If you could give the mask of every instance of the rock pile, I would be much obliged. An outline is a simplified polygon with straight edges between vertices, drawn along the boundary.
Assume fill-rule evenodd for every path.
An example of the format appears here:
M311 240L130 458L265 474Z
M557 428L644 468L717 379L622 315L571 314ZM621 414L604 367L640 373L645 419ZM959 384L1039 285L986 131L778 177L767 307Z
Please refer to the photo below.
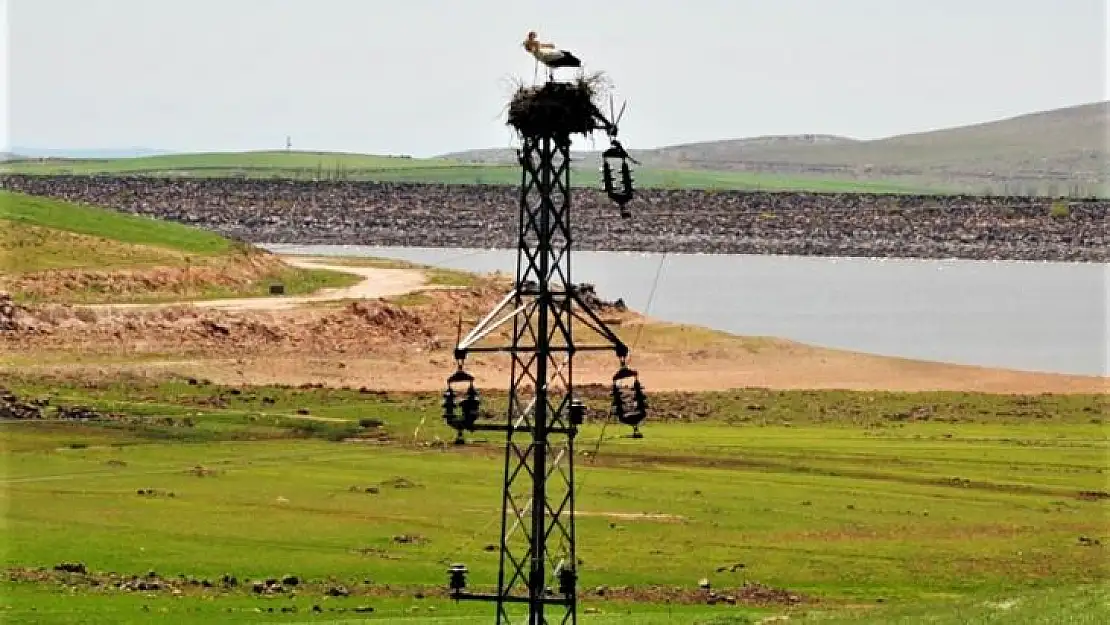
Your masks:
M756 581L748 581L736 591L736 596L744 603L751 605L794 605L804 602L805 598L799 594L788 590L769 586Z
M447 598L447 590L441 587L375 585L370 579L346 584L334 579L324 580L308 580L294 574L256 579L241 579L229 574L210 579L183 574L174 576L164 575L152 570L142 574L131 574L95 571L82 562L63 562L51 568L10 568L5 571L8 581L40 584L51 583L71 588L89 587L110 588L126 592L162 593L175 595L209 596L235 594L269 599L319 597L326 599L366 597L391 597L410 596L417 599L430 597ZM719 590L672 586L596 587L591 594L602 600L686 604L719 604L770 607L812 603L813 598L751 580L740 586ZM334 608L335 611L372 612L372 607ZM312 612L322 612L321 608L313 605Z
M29 402L22 401L18 396L6 389L0 387L0 420L36 420L44 418L43 412L46 402L39 401Z
M995 196L716 191L647 189L630 205L635 219L621 220L602 192L583 189L575 191L575 238L579 249L660 252L1036 260L1103 262L1110 261L1110 201ZM504 186L276 180L200 179L6 175L0 178L0 187L72 201L86 202L204 227L232 237L258 243L327 244L484 248L515 247L517 190Z
M16 307L9 293L4 292L0 292L0 331L13 331L17 329L16 316Z
M599 586L594 589L592 594L600 598L619 601L638 601L660 603L690 604L767 606L786 605L796 605L813 602L812 598L802 594L785 589L773 587L753 580L745 582L740 586L717 589L710 589L709 579L701 579L696 587L654 586L643 586L635 587L621 586L615 587Z
M583 303L595 312L606 312L610 311L623 312L628 310L627 306L622 298L612 301L603 300L597 293L594 285L587 283L580 283L578 286L578 294Z
M150 425L170 427L194 427L196 423L190 418L176 419L172 417L142 416L100 411L84 406L51 405L50 399L25 400L6 388L0 387L0 420L44 420L90 422L113 422L134 425Z

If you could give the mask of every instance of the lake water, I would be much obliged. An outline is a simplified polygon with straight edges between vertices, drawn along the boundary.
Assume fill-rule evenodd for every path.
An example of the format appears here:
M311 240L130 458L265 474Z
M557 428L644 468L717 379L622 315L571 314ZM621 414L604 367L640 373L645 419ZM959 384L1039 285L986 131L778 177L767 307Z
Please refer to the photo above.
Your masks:
M594 283L602 299L623 298L631 308L665 320L702 325L738 334L782 337L816 345L919 359L1026 370L1106 376L1110 370L1107 310L1110 306L1110 264L794 257L774 256L655 254L575 251L572 268L574 282ZM275 252L300 254L378 256L467 271L514 273L516 251L319 245L268 245ZM655 297L649 297L658 275Z

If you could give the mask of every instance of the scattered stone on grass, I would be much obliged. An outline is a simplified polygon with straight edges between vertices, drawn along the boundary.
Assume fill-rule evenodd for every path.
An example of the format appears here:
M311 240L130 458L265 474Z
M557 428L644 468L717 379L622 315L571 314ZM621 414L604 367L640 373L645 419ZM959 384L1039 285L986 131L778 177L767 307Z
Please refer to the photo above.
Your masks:
M144 415L131 415L101 411L85 406L52 405L48 399L24 400L6 388L0 387L0 420L47 420L81 422L110 422L131 425L153 425L171 427L191 427L195 424L190 420L177 420L171 417L163 417Z
M1081 491L1077 494L1077 498L1086 501L1097 501L1110 499L1110 492L1102 491L1091 491Z
M0 387L0 419L19 420L34 420L43 418L43 407L33 402L21 401L19 397L6 389Z
M362 492L368 494L380 494L380 488L376 486L359 486L355 485L350 487L349 488L349 492Z
M139 489L135 493L140 496L151 497L160 497L175 498L176 496L173 491L164 491L151 488Z
M381 559L392 560L400 560L401 558L388 552L387 550L375 547L365 547L356 549L351 552L366 556L373 556Z
M394 586L366 583L349 586L338 581L312 581L293 575L257 580L239 580L231 574L225 574L216 582L183 575L166 579L153 570L141 576L115 573L93 572L82 562L63 562L51 568L8 568L4 577L13 582L63 585L72 590L99 587L127 592L163 593L181 596L209 596L241 593L270 599L281 596L313 594L328 597L390 597L449 598L449 591L441 586ZM749 581L740 587L715 590L658 586L597 586L593 593L599 600L683 604L687 605L702 604L711 599L717 604L762 606L813 603L812 599L799 594Z
M427 542L426 538L420 535L402 534L393 537L393 542L400 544L423 544Z
M710 592L706 602L709 605L716 605L722 603L730 605L735 605L737 602L736 597L731 595L724 595L713 592Z
M219 471L198 464L186 470L186 473L194 475L198 477L207 477L219 475Z

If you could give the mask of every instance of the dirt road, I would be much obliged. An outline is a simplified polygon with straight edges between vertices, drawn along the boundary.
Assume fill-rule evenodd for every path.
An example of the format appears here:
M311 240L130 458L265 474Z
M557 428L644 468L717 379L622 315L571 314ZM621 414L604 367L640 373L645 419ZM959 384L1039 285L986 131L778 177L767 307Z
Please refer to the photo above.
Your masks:
M285 263L298 268L327 270L358 275L364 279L351 287L324 289L310 295L294 296L277 296L172 302L153 304L104 304L87 306L94 310L119 310L164 308L186 304L201 308L235 311L270 311L291 309L305 304L352 299L372 299L393 297L424 290L449 288L427 284L427 279L423 271L411 269L392 269L328 264L319 260L296 257L282 257Z

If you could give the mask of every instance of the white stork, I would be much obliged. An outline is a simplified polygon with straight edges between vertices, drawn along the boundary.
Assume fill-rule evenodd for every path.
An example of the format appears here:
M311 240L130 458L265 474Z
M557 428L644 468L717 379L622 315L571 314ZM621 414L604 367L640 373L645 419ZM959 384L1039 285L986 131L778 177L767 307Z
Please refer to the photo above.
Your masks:
M536 31L530 31L523 44L523 48L549 69L549 79L554 68L569 67L581 67L581 61L569 51L555 48L554 44L539 42Z

